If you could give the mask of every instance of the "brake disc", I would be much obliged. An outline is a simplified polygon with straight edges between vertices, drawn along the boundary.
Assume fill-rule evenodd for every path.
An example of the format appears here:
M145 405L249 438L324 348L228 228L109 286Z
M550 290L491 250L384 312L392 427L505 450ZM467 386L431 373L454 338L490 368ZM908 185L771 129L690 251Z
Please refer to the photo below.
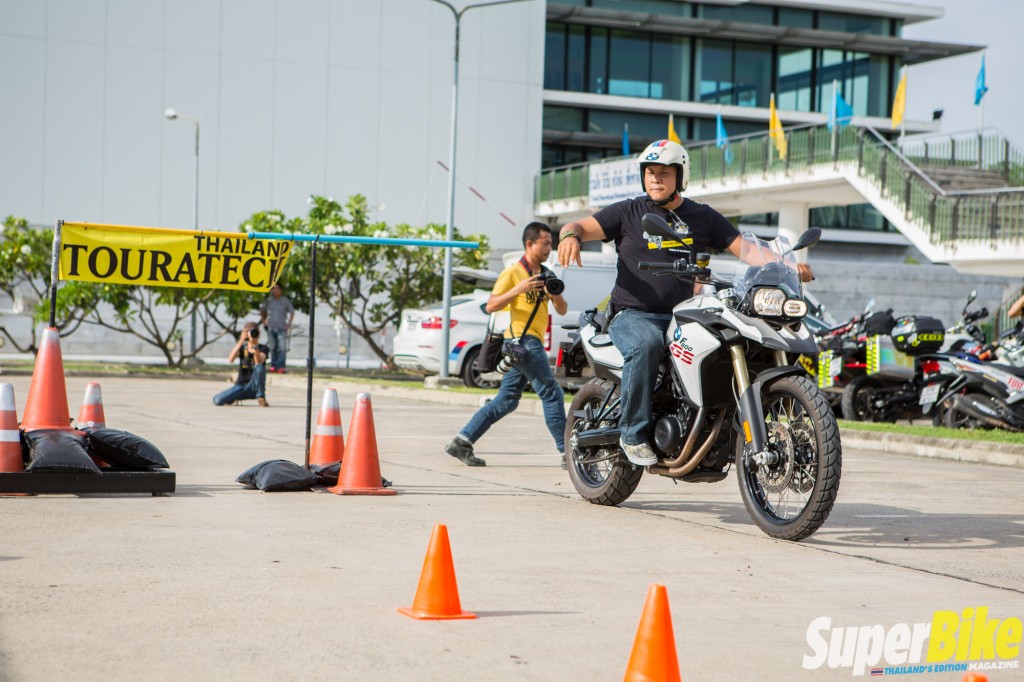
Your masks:
M767 446L780 458L773 464L759 467L757 477L760 483L765 490L772 493L781 493L792 483L796 469L796 450L791 431L788 427L777 422L773 422L768 427L768 439Z

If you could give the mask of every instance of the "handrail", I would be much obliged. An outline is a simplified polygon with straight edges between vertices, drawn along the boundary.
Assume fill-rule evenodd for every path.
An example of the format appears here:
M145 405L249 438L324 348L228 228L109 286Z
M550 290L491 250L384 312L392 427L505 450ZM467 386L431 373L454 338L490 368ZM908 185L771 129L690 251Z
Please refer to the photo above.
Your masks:
M767 130L728 138L731 156L712 139L689 146L693 186L725 179L742 179L827 166L836 169L854 164L856 174L874 185L882 196L895 203L907 221L923 231L933 243L1005 239L1024 242L1024 187L973 190L947 190L938 185L907 153L869 126L848 125L831 132L821 125L805 124L784 129L790 151L786 159L779 159ZM600 162L588 162L547 169L536 177L536 201L562 199L586 199L591 167ZM631 155L607 161L635 158Z

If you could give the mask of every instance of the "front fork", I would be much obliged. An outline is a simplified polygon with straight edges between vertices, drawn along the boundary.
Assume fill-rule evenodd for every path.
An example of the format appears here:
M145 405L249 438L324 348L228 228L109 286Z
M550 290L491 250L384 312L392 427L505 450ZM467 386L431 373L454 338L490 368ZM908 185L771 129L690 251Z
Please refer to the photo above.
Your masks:
M764 382L786 374L802 372L799 368L789 367L787 357L784 351L778 350L773 351L776 366L763 372L751 384L743 344L731 344L729 350L734 370L739 401L740 418L744 439L744 448L756 465L771 464L775 453L766 452L767 434L761 399L761 388Z

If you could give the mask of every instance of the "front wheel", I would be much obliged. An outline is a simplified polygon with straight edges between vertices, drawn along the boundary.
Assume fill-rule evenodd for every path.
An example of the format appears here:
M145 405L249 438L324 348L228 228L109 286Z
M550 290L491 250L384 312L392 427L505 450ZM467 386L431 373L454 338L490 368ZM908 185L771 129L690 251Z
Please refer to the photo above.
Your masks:
M567 469L571 480L578 493L591 503L610 506L618 505L630 497L637 487L643 474L643 469L630 463L616 443L582 448L575 444L575 435L582 431L603 427L615 427L618 421L598 414L610 390L614 393L606 405L614 405L618 396L619 387L600 379L591 379L579 390L570 406L566 422L565 440ZM576 416L576 412L583 412L589 407L594 416L593 422Z
M852 421L878 422L885 421L895 421L888 413L885 402L888 398L880 396L882 385L880 381L868 375L861 375L854 378L843 390L841 401L841 407L843 418Z
M779 379L768 386L763 398L763 413L767 434L767 441L761 464L754 461L754 453L745 454L742 439L737 448L736 463L741 494L747 511L760 529L772 537L789 540L800 540L813 534L826 520L836 499L841 474L841 443L836 419L825 398L817 387L805 377L789 376Z

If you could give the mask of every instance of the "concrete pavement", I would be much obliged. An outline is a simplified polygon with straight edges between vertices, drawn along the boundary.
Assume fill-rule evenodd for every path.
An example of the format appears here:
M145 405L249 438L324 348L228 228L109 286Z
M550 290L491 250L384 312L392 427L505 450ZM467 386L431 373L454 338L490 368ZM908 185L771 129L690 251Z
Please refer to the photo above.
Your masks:
M717 484L680 484L648 476L623 508L598 508L579 499L558 463L549 437L537 415L517 412L495 426L477 446L488 467L470 469L442 452L443 445L474 411L472 406L414 401L378 390L372 398L382 471L400 493L393 498L339 497L322 492L263 494L233 483L240 471L267 458L303 459L305 389L291 377L275 377L268 395L272 408L211 406L221 382L120 378L102 379L107 423L147 437L163 449L179 479L174 496L46 496L0 499L0 681L170 679L531 680L615 680L623 677L647 588L655 581L668 586L682 675L687 680L849 680L851 668L804 670L808 627L814 619L828 615L836 627L928 622L935 611L987 606L991 618L1024 618L1022 470L846 448L839 501L824 528L801 544L776 541L761 534L747 516L733 476ZM480 614L476 621L418 622L395 611L411 604L433 524L448 525L463 608ZM337 382L346 430L357 386ZM68 379L72 415L89 378ZM19 410L24 406L29 377L6 377L14 383ZM931 673L910 679L959 680L963 673ZM1019 670L990 673L990 679L1022 679Z

